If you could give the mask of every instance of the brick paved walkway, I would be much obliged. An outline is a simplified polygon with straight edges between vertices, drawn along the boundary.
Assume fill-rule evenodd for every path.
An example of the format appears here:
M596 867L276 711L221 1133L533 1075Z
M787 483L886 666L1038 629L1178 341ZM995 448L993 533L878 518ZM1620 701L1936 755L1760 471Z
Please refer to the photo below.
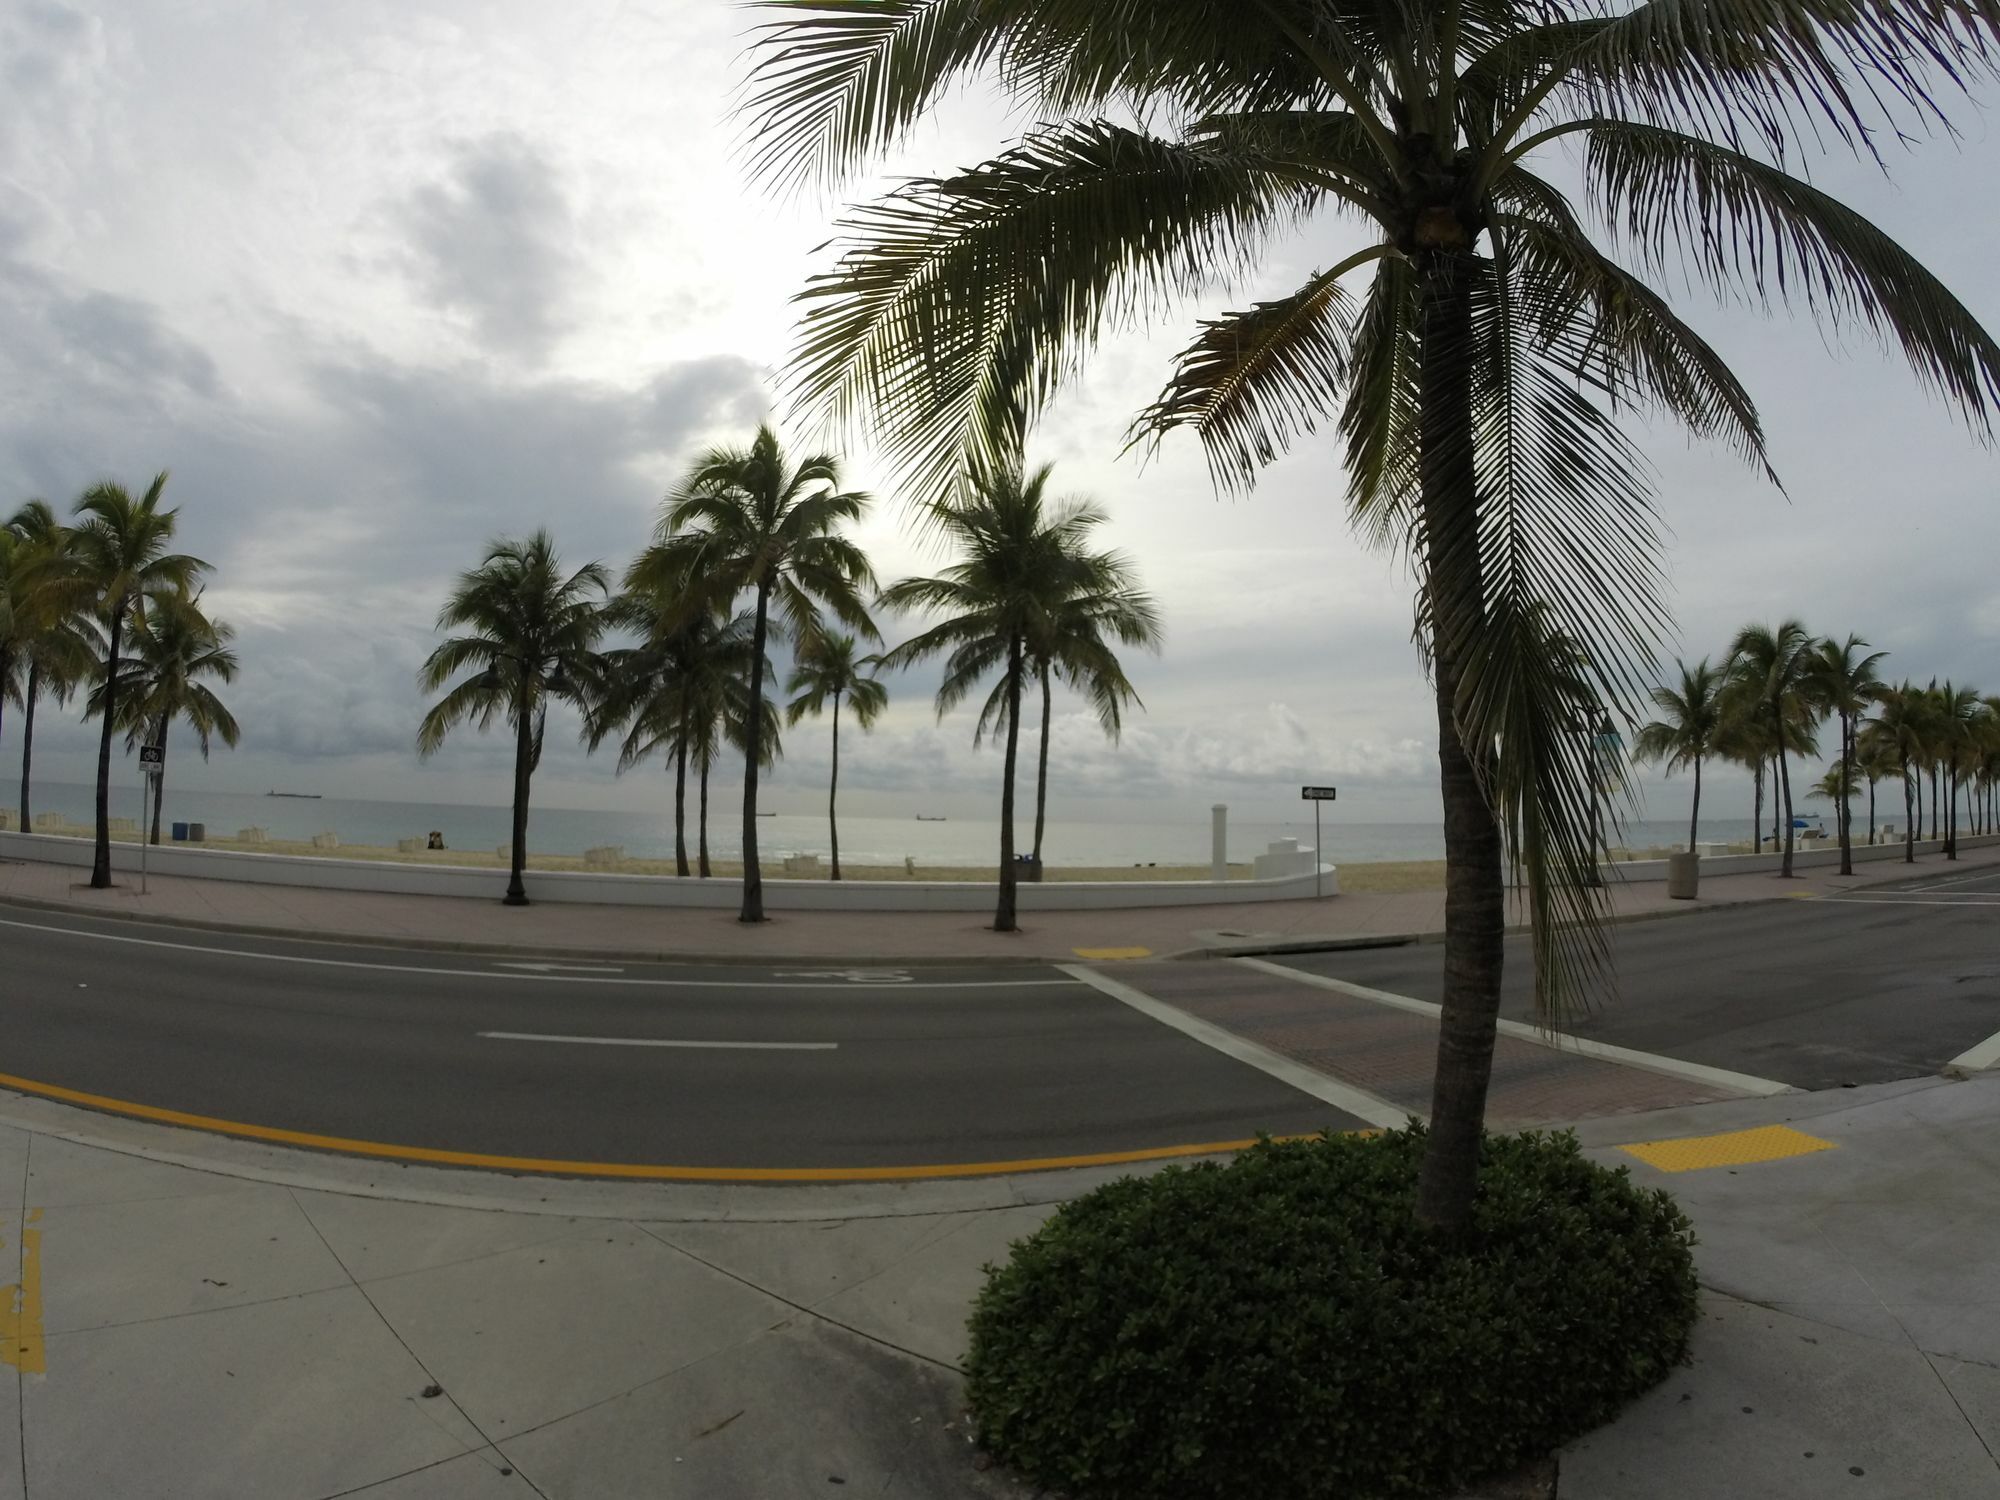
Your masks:
M1119 965L1117 980L1414 1114L1428 1114L1438 1029L1432 1018L1290 980L1227 960ZM1503 1035L1497 1039L1487 1119L1501 1129L1661 1109L1742 1097L1729 1089L1561 1050L1555 1046Z

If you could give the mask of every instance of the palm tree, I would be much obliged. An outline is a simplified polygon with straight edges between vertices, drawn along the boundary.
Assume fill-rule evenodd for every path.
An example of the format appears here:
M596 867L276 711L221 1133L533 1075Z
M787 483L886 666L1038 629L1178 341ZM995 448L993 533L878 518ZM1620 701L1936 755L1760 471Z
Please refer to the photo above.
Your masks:
M1642 762L1663 762L1667 773L1692 766L1694 782L1688 851L1694 853L1698 834L1702 762L1718 753L1724 730L1723 690L1725 678L1705 657L1692 668L1677 660L1681 682L1678 690L1663 685L1652 690L1651 698L1664 717L1648 722L1636 735L1632 756Z
M1876 842L1876 784L1887 777L1903 775L1902 764L1893 745L1885 734L1878 733L1877 720L1867 719L1858 725L1854 735L1856 750L1855 764L1867 782L1869 805L1868 844L1872 847ZM1881 698L1879 692L1875 701L1880 704ZM1881 692L1890 691L1885 684Z
M796 653L806 651L822 632L822 608L865 639L879 639L862 599L874 586L874 574L860 548L835 530L864 516L870 497L840 489L840 462L829 454L814 454L791 466L770 426L762 426L748 449L720 446L705 453L669 500L656 542L636 561L627 585L643 589L669 587L682 591L687 609L726 607L746 589L754 595L749 702L762 703L765 655L772 635L789 640ZM764 764L762 713L748 718L743 815L743 896L740 921L764 920L756 821L759 772Z
M1158 652L1163 635L1153 599L1138 588L1135 568L1124 555L1110 551L1079 554L1080 570L1070 596L1058 602L1050 614L1046 639L1034 643L1029 652L1030 669L1040 685L1041 706L1032 861L1039 871L1043 853L1052 711L1052 677L1058 677L1089 701L1105 734L1115 743L1121 734L1125 706L1143 707L1112 646L1116 643ZM1104 515L1085 501L1079 519L1080 532L1099 524Z
M1975 689L1956 687L1947 679L1938 693L1938 742L1944 763L1947 804L1943 852L1948 860L1958 860L1958 805L1962 767L1969 766L1978 753L1985 725L1986 705Z
M703 777L702 876L708 876L705 819L707 769L716 752L718 725L740 725L750 672L749 653L754 621L746 612L727 619L707 610L685 615L674 598L628 591L609 605L610 623L639 633L640 645L603 652L602 697L592 708L587 740L593 750L614 729L625 729L617 767L621 773L657 752L673 757L675 778L674 811L677 874L689 876L685 818L687 771L691 759ZM776 737L772 737L764 764L774 764Z
M836 810L838 776L840 708L845 698L860 729L868 731L887 707L887 688L869 673L883 661L879 656L856 657L856 638L843 633L824 633L801 651L786 686L786 693L795 694L786 711L786 723L795 725L808 714L817 716L832 704L832 757L828 802L832 880L841 880Z
M184 717L195 733L200 754L207 761L215 738L232 748L241 740L237 721L208 684L210 680L232 682L239 664L231 643L236 632L226 621L209 619L201 609L199 597L163 596L155 601L145 620L134 627L130 642L131 654L121 665L116 695L120 719L126 728L128 750L143 741L165 747L173 720ZM150 843L160 844L165 767L154 779ZM101 712L107 685L99 681L88 698L91 712Z
M439 632L461 631L435 648L418 673L422 691L436 692L459 673L473 668L426 713L418 730L418 754L425 759L437 751L452 728L469 721L484 732L498 716L515 729L510 879L504 903L527 905L524 876L530 780L541 759L549 701L565 700L585 711L602 695L597 642L608 624L601 598L608 592L608 574L594 561L564 578L550 533L541 529L526 539L500 538L490 544L480 566L462 574L438 616Z
M977 70L1040 124L978 168L906 184L846 218L841 259L808 284L793 387L812 415L875 426L884 456L920 499L942 500L970 460L999 461L1104 331L1265 267L1270 244L1328 209L1359 221L1371 242L1314 272L1295 292L1205 321L1135 436L1192 427L1224 482L1247 484L1297 436L1333 420L1346 444L1352 506L1365 534L1411 547L1438 716L1448 875L1445 981L1431 1128L1416 1213L1425 1224L1456 1229L1470 1212L1501 987L1504 825L1536 840L1519 848L1537 929L1536 999L1551 1016L1609 968L1603 893L1590 888L1589 759L1537 753L1558 690L1526 611L1545 601L1588 651L1605 696L1629 703L1664 624L1649 480L1616 417L1628 403L1655 410L1767 467L1759 415L1736 377L1643 279L1696 265L1714 286L1858 320L1904 350L1920 375L1983 427L2000 390L2000 348L1937 281L1875 226L1779 166L1826 133L1869 150L1877 108L1943 118L1933 82L1981 76L2000 18L1986 3L1825 5L1663 0L1613 8L1575 0L1332 7L1281 0L1163 0L1146 6L1057 0L773 0L746 106L758 169L771 178L847 181ZM1637 275L1611 260L1537 162L1577 144L1588 194L1639 261Z
M78 574L88 587L103 634L105 653L97 674L103 687L96 710L102 722L96 782L96 844L90 885L98 890L110 887L109 790L112 736L124 722L120 715L121 654L127 628L142 629L154 602L190 595L210 569L200 558L168 552L177 524L178 510L159 508L168 474L162 470L137 500L118 484L101 483L88 489L74 508L79 522L71 529Z
M1785 827L1781 878L1792 877L1794 849L1793 808L1789 781L1788 749L1799 748L1787 740L1787 724L1802 718L1810 724L1813 704L1807 686L1814 639L1797 620L1786 620L1776 627L1750 625L1741 630L1731 646L1731 666L1749 691L1768 705L1769 723L1775 727L1774 757L1777 789Z
M1035 644L1051 639L1053 619L1087 582L1091 566L1082 542L1100 517L1091 506L1073 501L1052 504L1046 500L1048 466L1026 476L1018 464L976 468L958 496L931 504L926 518L959 556L941 575L904 579L883 592L882 604L897 611L919 610L946 617L885 655L884 665L900 668L946 654L945 674L934 701L940 720L969 695L981 679L996 671L1001 675L975 723L975 745L990 732L1004 736L999 883L994 930L1018 930L1014 826L1015 790L1021 698Z
M62 704L89 679L100 657L102 641L90 612L93 592L78 563L73 533L62 525L47 502L33 499L22 506L5 528L12 554L8 589L18 661L27 669L20 690L22 734L20 822L23 832L32 829L31 791L34 720L38 701L46 690Z
M1806 690L1821 709L1837 716L1840 730L1840 744L1834 768L1839 775L1850 775L1858 761L1855 736L1859 719L1885 686L1875 675L1876 665L1887 656L1883 651L1860 656L1869 644L1851 633L1843 644L1826 637L1812 648L1806 667ZM1835 800L1842 876L1853 875L1850 811L1852 792L1850 783Z
M1846 764L1834 763L1808 788L1808 798L1816 800L1827 800L1836 806L1837 825L1844 825L1847 815L1847 807L1854 794L1854 779L1859 769L1852 763Z
M1915 800L1921 793L1920 757L1925 753L1927 722L1922 691L1906 680L1895 688L1886 688L1877 696L1876 713L1865 728L1864 739L1880 747L1880 753L1894 761L1902 776L1905 795L1905 863L1914 863L1914 847L1918 834L1919 811Z

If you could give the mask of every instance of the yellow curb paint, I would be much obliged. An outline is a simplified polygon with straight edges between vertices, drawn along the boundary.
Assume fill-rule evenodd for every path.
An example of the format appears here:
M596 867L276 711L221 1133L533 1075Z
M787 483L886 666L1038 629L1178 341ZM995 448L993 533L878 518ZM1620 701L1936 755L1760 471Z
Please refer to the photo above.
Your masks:
M1674 1173L1711 1168L1752 1164L1785 1159L1838 1148L1835 1143L1781 1124L1734 1132L1623 1145L1619 1149L1661 1170Z
M226 1135L345 1154L494 1170L634 1180L744 1183L820 1183L912 1180L987 1176L1082 1167L1130 1164L1241 1151L1256 1143L1251 1139L1179 1145L1120 1152L942 1165L811 1168L741 1168L658 1165L517 1157L383 1143L226 1120L102 1096L0 1073L1 1088L145 1120ZM39 1270L37 1266L36 1315L39 1320Z
M1108 961L1133 960L1142 959L1152 956L1152 950L1144 947L1110 947L1108 948L1076 948L1072 951L1079 957L1087 960Z
M46 1372L41 1260L41 1230L35 1226L41 1221L42 1209L31 1210L22 1236L21 1283L0 1288L0 1362L24 1373L40 1374Z

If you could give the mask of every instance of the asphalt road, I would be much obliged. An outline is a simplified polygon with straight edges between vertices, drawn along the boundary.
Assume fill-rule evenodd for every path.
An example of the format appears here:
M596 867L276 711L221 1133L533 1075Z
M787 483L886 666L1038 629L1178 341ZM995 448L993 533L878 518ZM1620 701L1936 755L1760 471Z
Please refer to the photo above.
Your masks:
M1360 1123L1163 1026L1054 969L968 966L894 971L567 963L539 970L515 958L489 958L178 931L0 906L0 1074L143 1105L310 1134L496 1156L665 1166L800 1169L952 1165L1166 1148Z
M1617 977L1616 993L1601 997L1571 1028L1584 1037L1817 1089L1935 1074L1945 1063L2000 1031L2000 868L1962 876L1936 873L1827 899L1784 901L1612 928ZM1425 945L1282 958L1293 967L1431 1001L1440 999L1442 947ZM1502 1014L1532 1022L1531 958L1525 938L1508 938Z

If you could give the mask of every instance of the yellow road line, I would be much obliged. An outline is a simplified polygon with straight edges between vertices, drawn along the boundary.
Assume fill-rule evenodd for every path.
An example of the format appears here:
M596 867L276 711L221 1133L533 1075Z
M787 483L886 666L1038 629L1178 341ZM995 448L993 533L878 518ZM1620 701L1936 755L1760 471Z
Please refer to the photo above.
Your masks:
M41 1260L42 1232L37 1226L43 1211L38 1208L31 1211L22 1235L21 1283L0 1288L0 1362L26 1373L46 1373Z
M1105 961L1135 960L1149 958L1153 951L1144 947L1106 947L1104 948L1074 948L1073 952L1079 957L1088 960Z
M658 1165L519 1157L382 1143L226 1120L107 1097L0 1073L1 1088L145 1120L221 1134L345 1154L506 1171L655 1181L824 1183L974 1177L1081 1167L1129 1164L1238 1151L1255 1144L1253 1139L1168 1146L1130 1151L944 1165L806 1168L742 1168Z
M1786 1126L1775 1125L1740 1131L1624 1145L1619 1149L1661 1170L1675 1173L1708 1168L1744 1165L1784 1159L1838 1148L1835 1143Z

